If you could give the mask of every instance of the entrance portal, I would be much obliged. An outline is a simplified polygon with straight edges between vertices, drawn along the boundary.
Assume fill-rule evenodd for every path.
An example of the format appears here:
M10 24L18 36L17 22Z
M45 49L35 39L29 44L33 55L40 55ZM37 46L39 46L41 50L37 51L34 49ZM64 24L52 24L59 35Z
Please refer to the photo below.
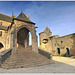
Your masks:
M70 55L69 48L66 48L66 54L69 55Z
M2 43L0 43L0 49L4 47Z
M57 53L60 54L60 48L57 48Z
M17 41L18 47L21 46L24 48L27 48L25 47L29 46L29 30L26 28L24 27L20 29L17 34Z

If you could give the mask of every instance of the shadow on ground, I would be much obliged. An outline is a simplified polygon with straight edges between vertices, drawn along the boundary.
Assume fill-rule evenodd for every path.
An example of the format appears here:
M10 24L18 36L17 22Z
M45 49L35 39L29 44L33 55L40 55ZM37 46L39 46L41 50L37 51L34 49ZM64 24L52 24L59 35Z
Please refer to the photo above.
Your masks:
M0 67L0 73L75 73L75 66L73 66L66 64L60 62L54 61L55 63L42 66L33 67L25 68L11 69L1 69Z

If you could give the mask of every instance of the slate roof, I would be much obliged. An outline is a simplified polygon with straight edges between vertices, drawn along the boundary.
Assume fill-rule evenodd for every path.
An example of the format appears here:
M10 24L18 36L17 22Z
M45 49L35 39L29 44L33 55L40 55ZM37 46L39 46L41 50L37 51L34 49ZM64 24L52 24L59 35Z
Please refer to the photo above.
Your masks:
M0 26L0 30L7 30L8 27L4 26Z
M0 13L0 20L7 21L7 22L11 22L16 19L17 20L18 20L30 23L34 24L36 24L32 22L28 19L30 18L27 18L27 15L26 17L22 11L19 16L16 18L11 17Z
M24 16L26 15L22 12L20 14L16 19L18 19L26 22L33 23L33 22L30 21L27 17L28 16ZM34 23L34 24L35 24L36 23Z
M8 22L12 22L13 17L8 16L0 13L0 20L7 21Z

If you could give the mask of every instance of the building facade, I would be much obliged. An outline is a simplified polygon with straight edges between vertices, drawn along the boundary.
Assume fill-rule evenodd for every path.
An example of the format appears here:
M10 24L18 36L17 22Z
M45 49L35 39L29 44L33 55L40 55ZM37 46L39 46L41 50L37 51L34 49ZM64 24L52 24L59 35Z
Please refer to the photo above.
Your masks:
M51 33L52 35L52 33L48 27L45 27L47 28L43 31L45 32L42 32L39 34L40 38L40 44L39 48L41 48L41 49L51 53L54 55L65 55L63 56L68 55L75 55L75 33L67 35L60 37L57 35L52 36Z
M27 14L25 14L22 12L21 12L18 17L13 16L11 17L0 13L0 52L7 49L11 48L14 50L11 52L16 52L17 48L19 48L21 46L25 48L29 46L29 31L31 33L32 37L32 46L31 46L33 51L36 52L38 52L37 37L35 27L36 29L35 25L36 24L30 21L28 16L25 15Z

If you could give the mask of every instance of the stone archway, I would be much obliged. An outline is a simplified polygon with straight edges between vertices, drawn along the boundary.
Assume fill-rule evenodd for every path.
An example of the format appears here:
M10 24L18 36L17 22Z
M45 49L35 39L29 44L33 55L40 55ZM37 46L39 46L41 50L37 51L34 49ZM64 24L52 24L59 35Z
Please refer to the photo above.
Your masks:
M30 31L25 27L21 28L17 33L17 41L18 47L21 46L24 48L27 48L25 47L29 46L29 33Z
M34 26L31 27L31 26L27 26L27 25L21 25L21 26L17 27L17 29L16 29L16 34L15 34L15 51L12 52L15 52L17 50L17 47L19 47L19 44L21 44L25 49L27 46L29 46L29 42L25 42L25 41L29 41L29 38L27 40L24 41L23 39L23 42L21 43L16 40L18 39L18 34L19 34L19 32L24 32L24 31L22 31L22 29L25 29L27 32L26 34L28 34L27 36L29 37L29 31L31 33L31 38L32 38L32 45L31 45L31 50L38 53L38 44L37 43L39 43L37 42L37 35L36 35L35 27ZM22 39L22 38L21 38ZM18 43L17 42L18 42ZM18 44L19 43L19 44ZM23 44L23 45L22 44Z
M17 49L19 47L19 44L21 44L24 48L26 48L26 45L28 46L29 45L29 43L25 44L26 42L25 41L27 41L25 40L25 41L23 40L23 42L20 43L19 41L16 40L18 39L18 35L17 34L19 34L19 32L21 32L21 31L24 32L24 31L22 31L23 28L25 28L25 30L27 30L27 35L30 32L31 33L31 37L32 37L32 46L31 46L31 50L38 53L38 42L37 42L37 35L36 34L35 26L34 25L30 25L30 24L23 24L18 26L18 24L16 24L16 27L14 27L14 30L13 32L11 38L13 38L11 39L12 42L11 42L11 45L13 49L12 54L14 53L17 51ZM24 44L22 45L22 43ZM15 44L15 46L13 44ZM14 39L12 40L12 39ZM15 40L13 41L13 40ZM19 42L17 43L17 42ZM15 25L14 25L15 26ZM21 39L22 39L22 38ZM18 44L19 43L19 44Z

